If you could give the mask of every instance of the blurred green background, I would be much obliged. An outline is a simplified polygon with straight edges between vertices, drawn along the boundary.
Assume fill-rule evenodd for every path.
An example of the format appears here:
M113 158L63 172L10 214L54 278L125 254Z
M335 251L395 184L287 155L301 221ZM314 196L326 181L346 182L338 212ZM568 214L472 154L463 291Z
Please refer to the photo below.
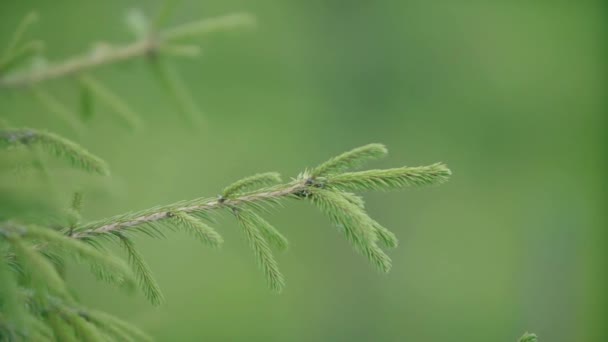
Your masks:
M151 307L140 294L131 296L94 280L84 269L74 268L70 275L84 302L130 320L163 341L515 341L526 330L536 332L543 341L607 341L605 284L606 137L606 6L600 1L297 1L183 1L168 25L245 10L257 16L258 28L210 35L202 40L203 58L174 60L204 112L204 126L196 131L176 113L176 108L143 61L98 70L95 75L127 100L143 119L146 127L134 132L124 128L108 108L98 103L85 131L76 132L36 102L26 90L0 94L0 115L13 125L50 129L80 143L110 163L113 176L104 179L74 171L53 158L52 184L44 196L65 204L74 189L85 189L85 218L93 219L188 198L214 195L233 180L258 172L279 170L286 179L340 152L374 141L388 145L391 155L373 168L446 162L455 174L444 186L365 195L371 214L400 237L401 247L389 252L395 263L391 274L380 275L354 252L321 213L304 203L292 202L267 218L290 238L291 250L277 257L289 284L281 296L270 293L235 222L226 217L218 228L227 241L220 251L211 250L178 233L163 241L142 237L137 240L168 300L162 307ZM30 35L44 40L51 61L82 51L98 41L125 42L133 40L123 21L127 10L135 7L154 14L160 3L149 1L3 1L0 5L0 41L5 43L22 16L34 8L42 18ZM78 88L68 80L47 82L44 87L77 111Z

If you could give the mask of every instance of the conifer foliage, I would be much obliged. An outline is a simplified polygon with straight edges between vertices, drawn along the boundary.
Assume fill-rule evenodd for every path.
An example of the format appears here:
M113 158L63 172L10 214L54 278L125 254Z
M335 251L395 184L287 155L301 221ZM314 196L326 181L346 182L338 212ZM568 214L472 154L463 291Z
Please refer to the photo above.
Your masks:
M323 212L354 248L382 272L389 272L392 261L380 246L397 247L396 236L367 215L362 198L341 188L382 189L398 189L412 185L430 185L445 182L452 173L444 164L435 164L430 169L405 167L396 169L345 173L341 171L360 165L372 155L376 158L386 155L386 147L378 144L370 144L345 153L311 170L306 170L293 180L282 183L278 173L264 173L244 178L226 187L219 198L202 198L165 205L142 211L128 213L95 222L81 223L79 211L82 205L82 195L76 194L69 211L70 226L58 229L11 221L1 223L0 230L3 258L0 268L4 281L0 282L0 330L3 337L16 340L34 336L44 339L70 340L75 338L97 340L142 339L144 334L116 318L80 307L69 291L69 286L59 271L57 264L67 257L89 264L92 270L99 278L121 286L132 286L137 283L152 304L160 304L164 298L147 265L137 250L133 239L136 234L141 233L161 238L167 230L180 230L190 234L208 246L217 247L224 242L217 230L211 227L213 212L226 211L235 217L271 290L279 292L285 287L285 279L273 254L273 250L287 250L287 238L260 215L268 208L287 200L309 201ZM56 154L70 156L69 160L75 161L89 160L92 156L74 143L67 141L53 148L65 147ZM130 267L116 256L99 251L105 249L104 239L113 241L123 246L127 253ZM6 136L22 130L8 130L0 132ZM94 172L96 168L84 168Z
M227 212L237 221L269 288L276 292L282 291L286 282L273 251L286 251L289 240L263 216L267 209L291 200L309 202L327 216L329 221L359 253L381 272L390 272L391 260L384 250L399 245L396 236L368 215L360 191L395 190L413 186L441 184L449 179L451 171L441 162L427 166L355 171L367 162L386 156L387 150L383 144L369 144L341 154L284 182L277 172L260 173L237 181L225 187L218 197L192 199L90 222L83 222L80 212L84 203L82 194L76 193L70 206L65 209L65 226L46 226L18 219L0 222L0 341L146 341L152 339L139 329L112 315L81 306L65 277L65 259L85 264L100 279L127 289L138 287L153 305L160 305L164 297L147 264L135 245L135 238L139 233L160 239L168 231L182 231L201 241L207 247L218 248L224 243L213 217L216 213ZM187 40L215 31L250 25L254 19L245 13L187 23L169 29L160 29L173 7L167 4L154 20L149 20L139 11L130 12L128 22L137 40L125 46L112 45L57 63L47 63L42 56L42 42L24 40L27 29L37 18L35 14L28 15L19 26L0 60L0 91L27 87L46 109L76 127L82 125L69 109L40 86L50 80L72 76L79 86L81 120L88 120L93 101L104 102L127 126L138 127L142 121L127 103L91 74L94 68L138 58L148 58L152 68L187 120L200 118L196 104L176 70L167 64L166 57L197 56L199 48ZM35 129L3 127L0 131L0 148L39 149L70 163L73 167L102 176L109 176L109 168L105 162L76 143L53 133ZM126 261L105 249L114 242L126 253ZM30 59L39 59L36 67L16 69Z

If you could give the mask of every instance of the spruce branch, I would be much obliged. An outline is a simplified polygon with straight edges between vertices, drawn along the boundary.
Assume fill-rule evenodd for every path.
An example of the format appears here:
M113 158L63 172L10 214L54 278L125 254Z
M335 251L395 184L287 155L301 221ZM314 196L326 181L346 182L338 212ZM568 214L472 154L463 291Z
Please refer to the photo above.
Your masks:
M71 236L75 238L92 238L96 236L103 235L117 231L123 231L135 227L165 220L172 217L176 212L183 212L191 214L199 215L229 206L239 207L240 206L246 206L257 207L257 205L265 203L274 203L281 198L292 197L296 198L301 192L306 191L307 187L304 181L297 181L270 188L266 188L254 193L247 194L231 199L216 199L202 198L189 201L180 202L166 206L156 207L138 212L128 213L105 219L85 224L78 227Z
M382 272L389 273L391 266L391 260L377 245L378 236L375 223L362 209L347 199L342 193L319 188L315 188L309 196L314 204L329 217L332 222L343 232L347 239L359 253L365 256Z
M222 197L228 198L251 189L251 188L274 184L281 182L281 178L279 174L275 172L268 172L247 177L233 183L224 189L222 193Z
M14 129L6 128L0 130L0 146L9 147L17 145L24 145L29 146L34 145L38 145L59 157L67 159L75 166L79 167L87 171L94 172L103 175L109 175L109 170L105 162L82 147L71 141L52 133L28 128Z
M451 171L442 163L438 163L427 166L415 167L405 167L381 170L373 170L357 172L351 172L335 175L327 178L326 186L342 190L354 191L369 190L388 190L401 188L416 185L423 185L440 184L448 180L451 175Z
M401 169L377 170L345 173L341 171L356 165L381 151L380 145L370 147L358 148L324 164L322 176L312 177L308 170L288 182L281 183L278 173L263 173L244 178L226 187L219 198L199 198L120 215L88 223L79 223L82 200L81 194L75 194L69 209L73 214L68 226L60 232L43 227L10 223L0 225L0 236L8 247L9 260L33 279L25 284L33 289L36 304L54 311L58 319L46 319L36 333L42 336L51 330L56 337L65 340L96 340L110 336L118 340L142 340L141 336L106 315L77 309L55 263L61 265L61 255L75 255L80 260L87 261L102 278L124 284L136 282L153 305L161 303L163 296L148 267L131 240L132 234L142 233L161 238L167 230L184 230L211 246L219 246L224 239L206 223L213 222L213 214L226 210L235 217L271 290L279 292L285 287L285 281L271 247L283 250L289 245L284 235L261 216L268 208L280 204L287 199L308 201L318 207L345 236L357 252L363 255L382 272L389 272L392 261L380 246L395 247L397 242L396 236L366 214L364 200L357 194L345 191L349 189L402 187L404 183L420 184L425 182L411 182L412 169L416 170L414 179L435 179L437 171L435 166ZM103 239L118 241L126 251L132 271L110 254L103 253L92 246L100 246ZM16 130L1 134L8 141L29 141L32 132ZM15 292L14 286L0 291ZM59 299L50 301L48 295Z
M248 211L240 211L234 207L232 211L241 226L254 253L257 263L262 269L270 289L276 292L281 292L285 285L285 281L283 276L279 270L278 265L272 254L272 252L268 243L263 234L258 227L260 223L254 215Z
M175 222L177 222L177 225L184 228L188 232L198 239L207 244L213 247L219 247L223 242L222 238L214 229L210 227L201 220L194 217L184 212L177 211L168 213L169 217L172 217Z
M251 26L255 21L251 15L243 13L227 15L222 17L199 20L179 25L169 29L163 30L157 33L151 32L145 36L131 43L124 45L103 44L103 46L81 55L67 58L60 62L41 68L7 74L0 74L0 88L19 88L39 84L50 80L63 78L83 73L100 67L136 59L150 57L162 53L162 48L166 45L181 40L200 37L213 32ZM12 51L14 43L10 43L10 50Z
M98 237L105 237L133 232L142 232L152 236L163 236L163 230L185 227L199 234L206 240L218 233L200 225L209 220L212 213L227 209L235 216L242 227L271 288L280 292L284 281L270 249L271 244L280 249L287 248L287 239L256 212L262 212L269 206L280 204L286 199L302 199L310 201L326 214L358 252L366 257L382 272L388 272L391 267L391 261L387 254L380 248L379 243L387 247L397 247L398 241L394 234L374 220L366 213L363 198L346 190L385 189L400 188L406 185L418 185L446 181L451 172L442 163L428 166L340 173L336 171L357 165L362 161L387 153L384 145L373 144L355 149L325 163L321 173L328 176L311 177L311 173L305 171L296 178L286 183L274 184L281 179L277 173L263 173L244 178L226 187L219 198L199 198L121 215L80 225L70 234L71 238L94 240Z
M144 259L135 247L133 242L128 238L122 234L117 234L122 244L128 255L129 261L137 277L140 288L143 290L144 294L153 305L159 305L165 300L159 286L152 275L152 273Z
M390 248L394 248L398 246L398 241L395 235L390 231L372 219L371 222L372 225L376 231L376 233L385 246ZM348 201L362 210L366 209L365 208L365 204L363 198L353 193L341 191L340 194Z
M388 152L385 146L381 144L374 143L359 147L335 157L316 167L311 173L311 177L316 177L339 172L358 167L367 161L384 157Z
M259 215L253 211L248 209L240 209L240 216L246 216L247 220L258 229L266 241L271 245L282 251L286 250L288 246L288 242L287 238L280 233L277 229Z

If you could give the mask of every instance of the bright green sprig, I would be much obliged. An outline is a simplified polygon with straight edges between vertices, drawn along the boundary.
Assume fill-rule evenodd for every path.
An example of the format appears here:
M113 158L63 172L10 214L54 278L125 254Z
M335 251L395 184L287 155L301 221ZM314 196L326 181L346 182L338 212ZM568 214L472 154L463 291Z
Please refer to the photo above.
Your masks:
M395 248L397 247L399 243L397 238L395 234L375 221L374 220L373 225L373 226L380 241L382 241L385 246L389 248Z
M281 292L285 285L284 277L279 270L278 265L272 254L270 247L263 234L258 227L259 222L251 213L250 211L240 211L235 208L232 211L242 228L253 251L256 258L256 262L263 271L270 289L276 292Z
M152 275L152 273L142 256L135 247L131 240L122 234L118 234L118 236L125 250L126 250L131 267L135 273L140 287L143 291L147 299L154 305L159 305L164 301L164 297L159 286Z
M213 247L219 247L223 243L223 239L214 229L210 227L201 220L194 217L186 213L178 211L174 211L176 212L171 212L169 216L180 226L200 240L204 242Z
M287 238L280 233L277 229L264 219L260 216L251 210L241 209L241 215L247 215L252 224L261 232L267 242L282 251L286 250L288 247L288 242Z
M379 239L383 242L386 247L395 248L398 244L398 240L395 235L395 234L379 224L377 221L371 220L372 225L374 228ZM365 209L365 204L363 198L353 193L347 192L340 192L341 195L347 200L354 205L363 210Z
M405 186L445 181L451 172L442 163L428 166L354 172L332 173L314 179L309 172L305 172L291 182L264 187L261 186L279 181L277 173L265 173L245 178L227 187L219 199L209 198L201 198L153 208L137 212L129 213L104 220L90 223L76 228L75 237L94 237L110 232L119 232L125 229L136 229L152 236L162 236L164 228L171 229L175 224L174 215L200 216L207 221L211 212L216 209L229 207L233 211L244 227L260 263L271 283L278 283L271 278L278 270L269 250L264 249L270 244L283 249L287 244L287 240L273 227L256 213L265 211L270 206L278 205L286 198L308 198L320 208L344 234L357 251L365 256L381 271L388 272L391 266L391 260L378 244L391 248L399 245L395 235L370 217L365 211L365 203L360 196L346 190L379 189L387 189ZM385 151L384 145L370 144L346 153L323 164L322 173L358 165L365 160L383 155ZM273 261L265 263L264 259Z
M377 245L378 236L377 232L376 223L356 204L355 204L340 192L328 190L320 188L313 188L309 197L314 204L329 217L332 222L343 232L356 250L365 256L380 270L386 273L390 271L391 265L391 259Z
M388 152L385 146L381 144L374 143L359 147L330 159L312 170L311 177L315 177L322 176L334 173L338 173L343 171L361 166L364 163L370 160L377 159L385 156Z
M437 163L428 166L414 167L406 167L378 170L372 170L357 172L342 173L328 177L326 183L328 187L343 190L353 191L370 190L388 190L417 185L421 185L440 184L448 180L452 172L442 163Z
M98 173L104 175L109 175L109 169L105 161L92 154L77 144L71 141L52 133L27 128L23 129L4 129L0 130L0 144L6 146L21 144L28 146L33 145L38 145L59 157L67 159L74 165L87 171Z
M262 173L247 177L233 183L224 189L222 193L222 197L229 198L235 195L245 192L254 188L263 186L270 185L277 183L281 181L280 175L275 172L269 172L265 173Z

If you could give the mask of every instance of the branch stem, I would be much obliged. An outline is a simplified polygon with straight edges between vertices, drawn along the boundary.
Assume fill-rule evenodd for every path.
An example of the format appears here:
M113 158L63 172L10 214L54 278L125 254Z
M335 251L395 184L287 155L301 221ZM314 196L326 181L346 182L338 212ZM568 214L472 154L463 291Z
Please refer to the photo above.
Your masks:
M42 69L28 72L10 75L0 78L0 88L17 88L37 84L49 80L66 77L106 65L113 64L152 54L159 48L159 43L151 39L145 39L126 45L113 47L99 48L93 53L70 58L53 66L46 67Z
M150 223L171 217L173 213L178 212L190 213L195 212L210 211L228 207L234 207L243 204L263 202L268 200L291 196L303 192L309 185L302 181L292 183L288 183L278 187L272 187L272 190L264 189L257 192L230 199L223 198L215 200L211 200L205 203L193 205L188 205L169 210L164 210L139 216L127 221L121 221L89 228L83 230L72 232L71 237L79 239L90 237L95 235L109 233L118 231L143 224Z
M112 44L102 45L91 52L72 57L45 67L11 74L0 75L0 89L20 88L37 84L47 81L71 76L103 66L154 55L161 52L161 47L170 42L187 38L198 37L213 32L232 29L244 26L250 26L254 24L253 17L245 13L238 13L215 18L206 19L185 23L157 33L152 32L145 37L125 45L116 45Z

